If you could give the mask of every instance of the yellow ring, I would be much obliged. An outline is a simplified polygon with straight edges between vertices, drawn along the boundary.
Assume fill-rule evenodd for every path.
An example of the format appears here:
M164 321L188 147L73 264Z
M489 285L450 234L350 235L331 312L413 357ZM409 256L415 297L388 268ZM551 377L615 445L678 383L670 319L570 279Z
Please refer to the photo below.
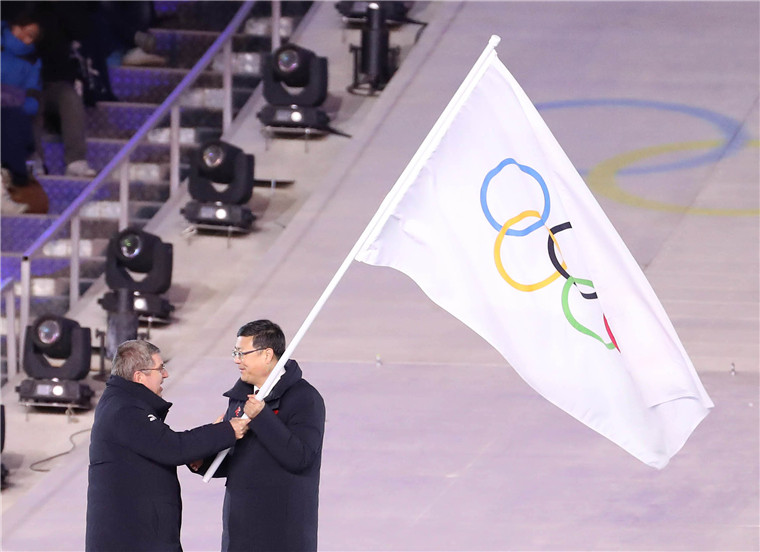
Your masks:
M529 216L533 216L541 220L540 214L534 210L528 210L514 217L506 222L500 230L495 243L494 253L494 257L497 269L503 278L513 287L521 291L534 291L542 288L554 281L561 275L556 269L553 274L547 278L539 282L532 284L523 284L516 281L509 276L504 267L501 260L501 245L504 237L508 229L514 224ZM559 251L559 246L553 233L549 231L550 236ZM568 269L564 261L560 265L566 270Z
M611 199L628 205L655 210L700 215L727 216L760 216L760 209L729 209L690 207L661 202L640 197L625 191L617 185L615 178L620 170L638 161L651 157L676 151L712 148L720 146L722 141L711 140L679 143L645 148L633 151L614 157L599 164L590 171L587 176L587 183L591 189ZM760 140L749 140L746 145L756 147L760 145Z

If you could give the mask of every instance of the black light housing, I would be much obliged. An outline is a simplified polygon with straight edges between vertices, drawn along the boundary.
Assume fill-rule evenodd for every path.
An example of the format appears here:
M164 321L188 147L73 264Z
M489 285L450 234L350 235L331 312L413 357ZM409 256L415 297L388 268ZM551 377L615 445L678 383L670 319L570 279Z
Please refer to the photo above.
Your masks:
M23 369L31 379L23 380L16 389L19 393L20 401L29 405L89 408L93 392L88 385L79 381L88 375L90 368L92 351L90 329L81 327L76 321L52 314L39 316L33 325L27 327L24 342ZM64 360L59 363L52 363L50 359Z
M408 13L414 3L410 1L383 1L379 2L359 1L338 1L335 5L336 10L348 21L354 23L362 23L367 20L368 12L368 6L373 3L382 5L389 23L394 23L399 24L409 21L408 17Z
M111 290L98 301L107 312L118 312L119 306L117 290L126 289L133 294L134 310L141 317L168 319L173 308L167 300L158 296L168 290L171 285L173 261L173 246L169 243L165 243L157 236L136 228L128 228L120 232L109 241L106 258L106 283ZM144 274L143 279L138 279L131 273Z
M202 226L234 227L243 230L250 229L255 218L251 210L246 205L252 197L254 182L254 156L244 153L241 149L222 141L211 141L202 145L197 154L192 157L188 188L189 193L193 199L180 211L189 222Z
M361 32L361 46L357 47L351 44L350 49L354 56L353 83L347 88L350 93L361 95L372 95L386 86L398 67L399 47L389 48L389 32L387 22L387 12L388 6L382 2L369 2L366 9L366 19Z
M318 107L326 101L328 86L328 63L326 58L318 56L313 52L297 45L288 43L262 58L263 95L268 104L256 115L265 126L276 129L313 129L327 131L330 120L326 113Z
M263 93L264 97L268 103L278 106L287 106L294 105L302 107L317 107L323 104L327 96L328 78L328 63L326 58L317 56L314 52L294 44L287 43L270 54L263 56L262 65Z

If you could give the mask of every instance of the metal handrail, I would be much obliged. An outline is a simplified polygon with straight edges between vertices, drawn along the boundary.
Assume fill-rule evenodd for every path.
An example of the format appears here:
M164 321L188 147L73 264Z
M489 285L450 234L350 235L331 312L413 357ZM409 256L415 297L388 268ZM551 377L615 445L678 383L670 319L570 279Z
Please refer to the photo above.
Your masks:
M0 287L0 295L4 297L6 308L5 314L6 324L6 355L8 374L15 374L19 372L18 355L18 344L16 328L15 303L15 294L14 289L15 279L8 277L1 282Z
M86 201L106 183L106 178L121 167L120 182L120 207L119 230L128 227L128 180L129 157L146 135L170 112L170 196L174 195L179 188L179 101L183 93L194 83L220 50L224 47L223 88L225 100L223 104L223 131L226 131L232 119L231 57L233 36L255 4L255 0L249 0L244 3L225 29L166 99L136 132L128 142L96 176L93 180L37 240L23 252L21 264L21 279L20 330L22 338L29 319L31 295L31 258L43 248L67 222L71 224L71 253L70 296L69 309L79 300L79 245L80 211ZM279 36L279 29L272 28L272 34Z

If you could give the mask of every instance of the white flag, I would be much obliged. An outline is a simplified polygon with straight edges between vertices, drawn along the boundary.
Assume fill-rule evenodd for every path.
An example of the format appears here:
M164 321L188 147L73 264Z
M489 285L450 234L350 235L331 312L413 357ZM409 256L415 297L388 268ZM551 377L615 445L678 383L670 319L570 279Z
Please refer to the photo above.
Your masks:
M664 468L713 405L664 310L640 268L527 96L490 47L485 51L383 204L385 216L370 232L355 258L366 263L392 267L410 276L432 300L469 326L498 350L528 384L547 399L650 466Z

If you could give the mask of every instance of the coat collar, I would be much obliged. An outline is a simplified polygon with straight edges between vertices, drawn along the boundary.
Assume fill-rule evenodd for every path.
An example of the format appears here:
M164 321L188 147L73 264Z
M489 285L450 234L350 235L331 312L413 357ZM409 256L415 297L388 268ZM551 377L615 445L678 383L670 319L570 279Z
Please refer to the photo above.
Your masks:
M107 388L117 389L126 393L132 397L145 403L151 408L164 417L172 405L172 403L165 400L140 383L133 382L112 374L107 381Z
M285 364L285 372L269 394L265 399L265 402L270 402L279 399L289 387L302 378L302 372L299 366L295 360L289 359ZM233 399L242 401L246 401L249 395L253 393L253 385L238 379L231 389L224 393L223 396Z

